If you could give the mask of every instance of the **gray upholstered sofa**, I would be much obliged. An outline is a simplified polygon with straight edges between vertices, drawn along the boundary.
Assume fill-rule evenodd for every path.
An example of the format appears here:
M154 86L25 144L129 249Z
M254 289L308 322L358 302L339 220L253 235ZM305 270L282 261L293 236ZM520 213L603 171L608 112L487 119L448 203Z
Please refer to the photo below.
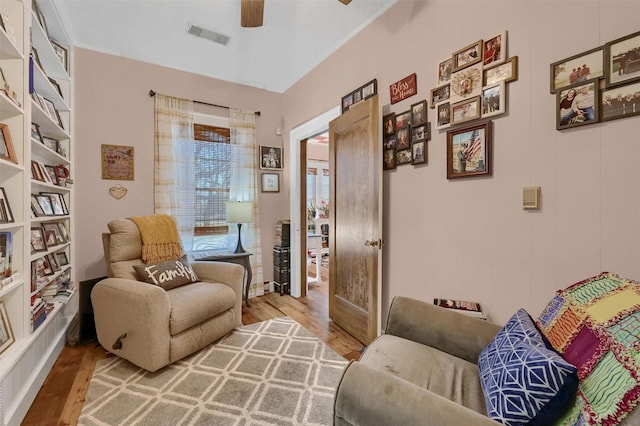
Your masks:
M431 304L403 297L395 297L391 305L385 333L372 342L359 361L350 363L345 371L336 391L334 403L334 425L364 425L368 426L409 425L465 426L502 425L488 417L477 364L481 351L500 331L501 327L483 320L466 316ZM620 424L625 426L640 425L639 409L634 409Z
M192 262L191 266L201 281L166 290L158 286L138 281L133 266L142 264L142 242L140 233L135 223L128 219L117 219L108 223L109 233L103 234L103 243L109 278L103 280L94 287L91 294L98 340L105 349L149 371L155 371L199 350L226 335L242 322L242 291L244 276L244 267L235 264L212 262Z

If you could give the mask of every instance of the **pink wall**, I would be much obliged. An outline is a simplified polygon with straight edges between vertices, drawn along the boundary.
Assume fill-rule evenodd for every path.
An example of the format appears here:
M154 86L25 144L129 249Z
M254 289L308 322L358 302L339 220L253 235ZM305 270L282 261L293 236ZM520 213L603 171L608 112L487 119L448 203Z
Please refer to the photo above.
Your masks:
M112 219L153 213L154 100L149 95L149 89L168 95L262 112L257 119L257 140L259 144L282 146L282 137L275 134L275 129L282 126L281 95L274 93L158 66L82 49L74 49L75 71L75 153L76 163L74 172L76 209L75 233L78 243L76 251L77 275L79 281L106 275L101 244L101 233L107 231L106 224ZM288 184L281 180L281 192L260 195L264 280L272 279L272 249L275 239L275 225L277 220L289 217L288 206ZM101 180L100 148L101 144L127 145L135 147L135 181ZM108 188L117 184L127 187L128 194L118 201L109 195ZM209 107L202 107L214 114L224 114L225 110Z

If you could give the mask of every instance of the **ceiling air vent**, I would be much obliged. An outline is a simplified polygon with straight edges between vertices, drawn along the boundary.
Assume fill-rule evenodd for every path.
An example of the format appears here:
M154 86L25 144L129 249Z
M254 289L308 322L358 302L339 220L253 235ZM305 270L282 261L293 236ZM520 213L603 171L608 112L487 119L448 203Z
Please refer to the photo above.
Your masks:
M192 25L188 31L188 33L201 38L207 39L216 43L223 45L227 45L230 39L230 37L226 35L209 30L193 25Z

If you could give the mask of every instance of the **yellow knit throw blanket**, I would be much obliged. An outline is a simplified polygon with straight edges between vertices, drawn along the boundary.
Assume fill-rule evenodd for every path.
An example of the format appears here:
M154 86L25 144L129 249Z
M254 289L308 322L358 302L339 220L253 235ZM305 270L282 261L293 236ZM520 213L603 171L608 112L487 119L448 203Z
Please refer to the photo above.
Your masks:
M180 258L183 254L182 248L175 220L171 216L163 214L153 214L155 215L131 217L130 219L138 226L142 240L142 259L145 264L152 264Z

